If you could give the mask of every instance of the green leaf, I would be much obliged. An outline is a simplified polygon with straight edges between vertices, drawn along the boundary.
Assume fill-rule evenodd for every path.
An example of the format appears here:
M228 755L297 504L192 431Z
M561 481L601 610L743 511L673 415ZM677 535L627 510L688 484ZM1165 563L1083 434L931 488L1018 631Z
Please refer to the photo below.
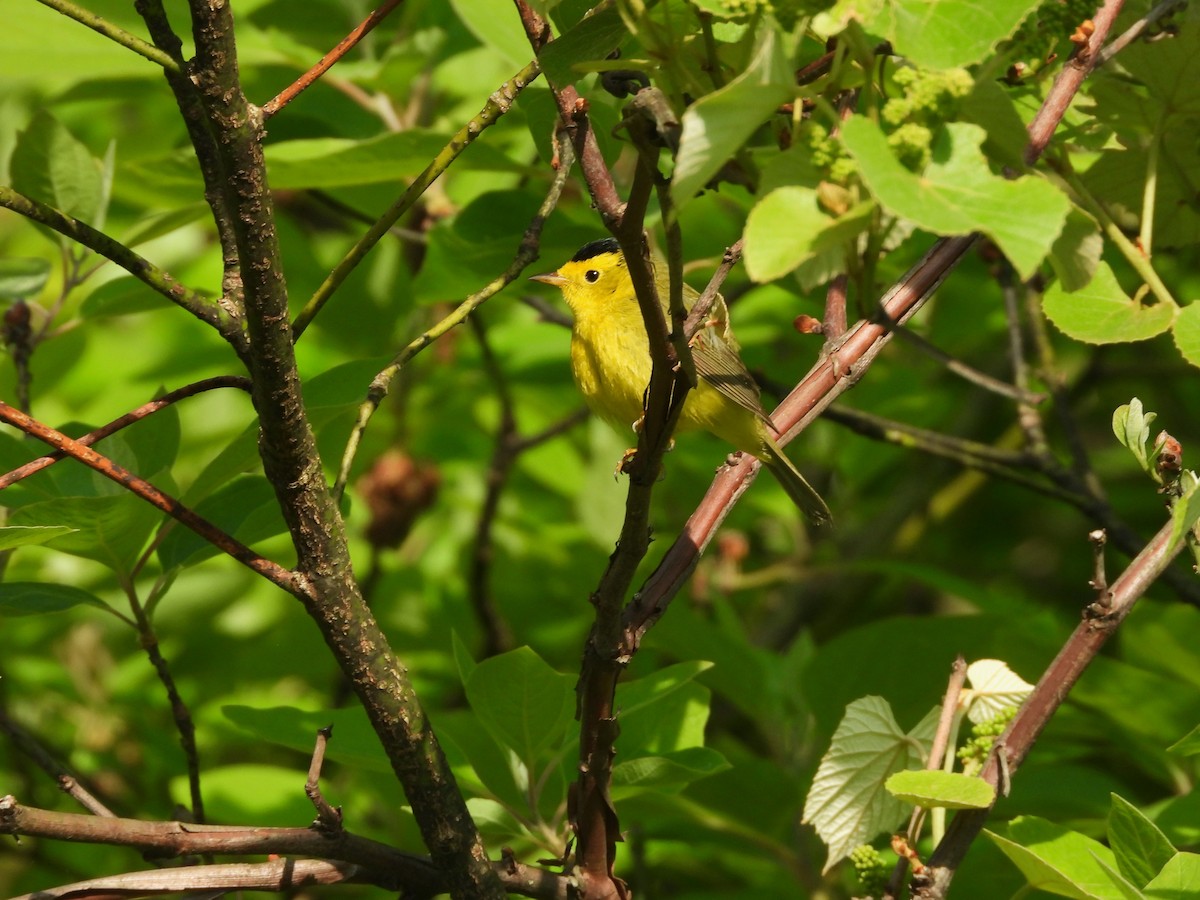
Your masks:
M1173 332L1173 338L1177 348L1183 357L1192 365L1200 367L1200 300L1193 300L1180 309L1175 321Z
M1087 343L1104 344L1145 340L1167 331L1172 325L1179 311L1177 307L1161 301L1146 306L1130 298L1121 287L1110 267L1102 261L1097 266L1095 276L1086 287L1069 293L1058 282L1047 289L1043 299L1043 309L1048 318L1068 336Z
M1116 865L1113 852L1095 840L1040 818L1027 816L1011 820L1004 832L988 830L984 832L1024 874L1029 884L1039 890L1079 900L1125 900L1126 895L1107 875L1100 861L1115 869Z
M55 208L68 215L94 224L101 214L104 195L102 165L66 128L47 112L38 109L26 130L20 133L10 162L12 185L19 191ZM56 237L65 243L70 239Z
M705 687L689 679L664 688L665 694L656 700L651 694L655 686L665 682L655 680L623 695L618 689L617 705L621 736L622 753L629 758L650 755L659 755L702 746L710 710L711 692Z
M546 78L556 87L562 87L573 83L583 74L575 65L589 61L604 60L623 43L628 34L617 4L613 3L586 16L573 27L545 46L538 59Z
M1115 856L1117 866L1122 874L1139 888L1148 884L1154 877L1175 855L1177 851L1159 828L1137 808L1116 794L1111 794L1111 807L1107 823L1108 842Z
M754 206L746 222L744 256L748 273L754 281L767 282L781 277L823 252L852 240L869 226L875 204L868 202L860 203L840 217L829 216L819 209L817 192L812 187L788 186L774 190Z
M1180 852L1173 857L1150 883L1145 886L1144 893L1151 900L1192 900L1200 895L1200 854Z
M1197 725L1194 729L1178 741L1171 745L1167 748L1168 752L1174 753L1185 756L1192 756L1200 754L1200 725Z
M1113 412L1112 427L1115 435L1122 445L1129 449L1144 470L1150 470L1147 446L1149 439L1149 426L1158 415L1153 412L1144 413L1141 401L1135 397L1130 402L1119 407Z
M1145 895L1113 865L1102 859L1097 858L1096 861L1100 869L1108 879L1112 887L1116 889L1123 900L1146 900Z
M532 771L542 750L560 743L574 712L574 679L551 668L531 648L524 647L481 661L468 678L465 688L469 703L482 722L503 745L511 749Z
M960 703L966 706L968 718L974 723L990 722L1009 710L1020 705L1031 692L1034 686L1024 681L1001 660L981 659L969 664L967 677L971 687L962 692Z
M859 166L861 175L871 193L886 210L936 234L950 236L979 231L995 241L1024 279L1032 276L1060 234L1071 204L1064 195L1045 181L1029 175L1011 181L991 173L980 148L986 133L980 127L960 122L948 123L934 148L934 161L919 176L905 169L894 156L880 127L863 116L854 116L842 125L842 141Z
M54 549L99 562L119 573L129 572L153 531L162 520L164 514L143 500L127 492L113 496L91 497L68 497L30 504L13 511L9 520L12 525L41 526L61 526L70 530L47 544Z
M884 37L892 43L896 53L920 65L941 69L971 65L985 59L1000 42L1012 36L1025 17L1040 4L1040 0L999 0L983 3L972 0L839 0L831 9L815 17L813 28L818 35L827 38L843 30L850 20L857 20L872 33Z
M49 277L50 264L46 259L32 258L0 258L0 299L25 300L37 295L45 285Z
M0 528L0 551L6 551L21 546L42 544L49 540L71 533L75 529L65 526L10 526Z
M709 182L750 137L792 94L792 75L775 29L768 25L763 27L759 43L746 71L722 88L702 98L688 108L682 118L682 134L670 190L677 208L682 208Z
M304 791L305 774L302 768L257 764L239 764L224 766L207 766L204 771L203 786L206 813L215 820L225 822L252 822L264 826L300 826L313 821L313 808ZM173 800L185 808L190 808L191 797L186 776L180 775L171 780L170 793Z
M462 786L466 791L492 795L514 809L529 809L529 771L511 752L501 747L470 709L439 711L436 728L438 736Z
M532 50L519 18L510 7L499 11L493 0L451 0L451 4L459 19L482 44L495 50L516 68L521 68L533 58Z
M980 778L952 772L920 770L908 770L893 774L885 782L886 789L899 800L917 806L953 809L987 809L994 802L996 794L995 788Z
M865 697L850 704L818 769L804 807L802 822L812 824L830 851L823 871L827 871L856 847L897 826L911 812L911 807L888 792L884 784L893 773L921 766L936 723L936 709L911 732L906 735L896 722L888 703L880 697Z
M363 140L332 138L299 139L267 145L264 151L272 189L328 188L399 182L420 174L447 145L450 135L420 129L414 129ZM502 152L480 141L468 149L456 166L497 171L513 171L516 167Z
M87 605L107 609L107 605L92 593L67 585L47 583L17 582L6 582L0 585L0 611L6 615L19 616L58 612L79 605Z

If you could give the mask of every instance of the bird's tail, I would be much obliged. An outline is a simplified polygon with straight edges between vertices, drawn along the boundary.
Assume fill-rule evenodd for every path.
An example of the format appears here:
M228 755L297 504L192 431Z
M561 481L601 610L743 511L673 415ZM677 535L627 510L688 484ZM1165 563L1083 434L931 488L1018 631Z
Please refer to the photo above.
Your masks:
M779 482L792 501L798 506L814 525L822 526L832 523L830 510L820 495L807 481L792 462L772 439L767 438L764 448L766 452L760 458L765 466Z

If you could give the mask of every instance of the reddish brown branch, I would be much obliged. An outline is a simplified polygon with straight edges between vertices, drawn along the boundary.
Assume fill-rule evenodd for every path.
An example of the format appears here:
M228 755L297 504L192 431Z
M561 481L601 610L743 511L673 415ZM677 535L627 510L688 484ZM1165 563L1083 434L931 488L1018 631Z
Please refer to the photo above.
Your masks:
M771 416L785 434L782 444L817 417L833 401L852 386L893 334L888 322L902 322L912 315L959 261L974 242L975 236L941 239L908 274L883 297L880 321L862 321L852 328L840 346L821 359ZM623 613L623 649L630 656L636 652L646 631L661 617L690 574L717 528L749 485L760 466L757 460L743 454L735 465L722 467L701 503L651 576Z
M265 578L293 595L302 596L304 592L292 573L276 563L261 556L150 483L79 442L41 423L0 400L0 419L48 444L120 485L192 530L221 550Z
M373 11L315 65L298 78L295 82L263 106L262 113L264 120L268 119L294 99L336 63L383 20L386 16L396 8L404 0L387 0Z
M580 166L593 201L606 226L611 230L620 224L624 209L611 174L602 155L587 116L587 103L572 86L559 87L551 85L561 120L570 133ZM551 38L549 25L523 0L514 0L522 23L535 54L539 54Z
M1107 596L1108 606L1100 617L1088 612L1043 675L998 742L979 777L1007 793L1007 780L1016 773L1039 735L1085 670L1137 601L1184 547L1184 541L1172 541L1173 523L1167 522L1113 584ZM990 809L961 811L952 822L943 840L935 850L927 868L929 883L921 887L914 896L927 900L944 897L956 870L990 814Z
M250 380L243 376L218 376L193 383L168 393L133 410L76 440L83 446L91 446L122 429L187 397L218 388L235 388L250 392ZM20 467L0 476L0 491L68 456L64 451L56 451L28 462Z
M1027 128L1030 138L1025 150L1024 159L1027 165L1032 165L1042 155L1058 125L1083 81L1097 63L1100 49L1103 45L1112 26L1123 5L1124 0L1106 0L1092 20L1094 28L1087 42L1078 47L1055 80L1042 106Z

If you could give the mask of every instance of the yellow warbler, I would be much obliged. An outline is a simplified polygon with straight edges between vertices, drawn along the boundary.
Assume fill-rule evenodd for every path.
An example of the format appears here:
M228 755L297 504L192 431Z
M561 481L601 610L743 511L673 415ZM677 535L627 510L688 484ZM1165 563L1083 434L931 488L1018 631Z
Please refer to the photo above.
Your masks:
M642 417L644 392L650 380L652 366L647 335L627 266L617 242L610 237L587 244L555 272L532 276L535 280L559 287L574 316L570 357L574 377L592 411L619 429L635 424ZM692 338L691 347L700 383L687 395L676 430L702 429L760 460L798 506L816 525L831 521L828 506L773 440L773 425L761 405L758 388L738 354L738 347L729 329L727 309L719 296L710 313L710 321ZM665 309L668 295L667 276L656 273L656 287ZM689 310L700 295L685 284L684 301Z

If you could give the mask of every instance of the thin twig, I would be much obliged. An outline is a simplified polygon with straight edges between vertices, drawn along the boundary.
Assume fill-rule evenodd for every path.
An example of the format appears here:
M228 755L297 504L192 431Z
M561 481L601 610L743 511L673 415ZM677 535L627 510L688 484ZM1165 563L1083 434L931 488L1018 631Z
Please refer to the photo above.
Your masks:
M315 744L305 785L305 793L317 811L317 819L313 826L323 833L335 836L343 831L343 818L341 808L335 808L326 801L320 789L320 778L328 742L332 734L333 725L318 729Z
M1098 54L1095 67L1102 66L1123 50L1131 43L1141 37L1148 27L1163 18L1186 6L1188 0L1163 0L1136 21L1124 32L1112 41Z
M1028 404L1038 403L1042 398L991 376L951 356L917 333L907 328L896 328L897 336L941 363L947 370L967 381L992 393Z
M175 74L181 74L182 71L177 61L163 51L131 33L68 0L36 0L44 5L78 22Z
M289 593L299 596L303 594L303 590L290 571L258 554L150 483L79 442L39 422L0 400L0 419L28 434L54 447L120 485L181 523L224 552Z
M685 324L685 334L689 340L698 332L707 318L724 282L732 269L741 259L744 241L740 238L735 243L726 249L721 262L710 279L708 284L692 306Z
M848 321L846 313L848 277L844 272L834 277L827 286L824 313L821 323L822 327L821 331L827 345L835 344L845 333Z
M151 620L132 586L127 584L126 593L136 625L140 645L145 652L166 694L185 760L191 806L192 821L203 824L206 819L201 787L199 757L195 736L195 725L189 709L182 697L160 645Z
M962 655L958 655L953 664L934 736L925 766L926 771L936 771L942 767L943 759L948 751L953 752L953 748L949 747L950 736L958 710L959 699L967 676L967 665ZM900 895L901 885L909 864L909 858L901 854L892 872L883 895L884 900L890 900ZM909 846L916 846L925 812L924 808L918 806L912 813L906 835Z
M243 376L217 376L193 383L166 394L137 408L77 439L78 443L85 446L90 446L126 427L183 399L207 391L220 388L235 388L249 392L250 380ZM0 476L0 491L67 457L65 452L57 451L33 460L5 474Z
M291 85L263 106L262 111L264 120L268 119L294 99L344 56L351 49L378 25L386 16L404 0L387 0L373 11L315 65L306 72Z
M569 176L573 158L567 141L559 141L560 166L545 198L523 235L513 261L505 271L481 290L465 299L455 310L408 344L389 365L373 378L347 442L333 490L334 496L340 500L343 495L362 437L371 419L388 393L395 377L419 353L450 330L466 321L472 312L517 278L525 267L537 259L541 232L545 222L555 207Z
M308 301L293 323L293 339L297 341L325 304L383 236L387 234L398 219L411 208L427 189L471 143L509 111L519 93L541 73L538 64L534 59L492 94L481 111L458 131L408 188L358 241L330 273Z

